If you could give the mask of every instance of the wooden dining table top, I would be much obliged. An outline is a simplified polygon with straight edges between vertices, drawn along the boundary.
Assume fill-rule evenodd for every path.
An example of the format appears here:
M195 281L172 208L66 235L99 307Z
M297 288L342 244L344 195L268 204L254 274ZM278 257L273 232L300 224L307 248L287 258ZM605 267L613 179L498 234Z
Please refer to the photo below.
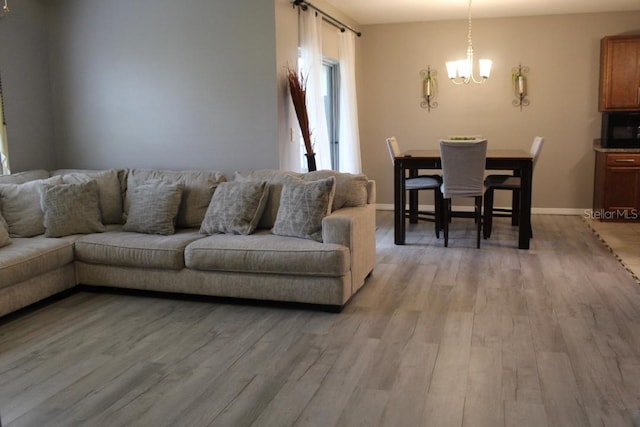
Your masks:
M533 159L533 155L528 150L520 149L494 149L488 148L486 156L493 159ZM439 148L433 148L431 149L419 149L407 150L401 153L398 157L407 158L405 157L426 158L440 158L440 152Z

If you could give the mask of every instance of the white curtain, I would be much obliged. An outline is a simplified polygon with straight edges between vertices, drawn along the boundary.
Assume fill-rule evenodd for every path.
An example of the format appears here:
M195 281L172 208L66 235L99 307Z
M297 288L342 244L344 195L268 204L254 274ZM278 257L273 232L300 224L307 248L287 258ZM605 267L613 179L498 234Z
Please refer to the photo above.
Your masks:
M0 79L0 175L11 174L10 170L8 152L8 148L7 133L3 107L4 107L2 95L2 85Z
M321 17L309 10L300 14L300 37L302 73L306 78L307 100L307 107L309 118L312 144L315 154L317 170L331 169L331 155L323 95L323 72L322 49L322 37L321 33L322 27Z
M355 72L355 35L350 31L345 31L339 35L339 48L340 88L339 127L339 171L354 173L361 173L361 157L359 137L358 117Z

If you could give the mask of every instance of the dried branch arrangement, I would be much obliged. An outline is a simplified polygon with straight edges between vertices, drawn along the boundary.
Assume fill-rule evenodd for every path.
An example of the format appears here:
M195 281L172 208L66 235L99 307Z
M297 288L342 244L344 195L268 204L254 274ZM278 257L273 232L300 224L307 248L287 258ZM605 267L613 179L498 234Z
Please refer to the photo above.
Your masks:
M300 127L307 155L313 155L313 149L311 141L311 133L310 129L306 103L306 80L303 75L290 67L287 67L287 79L293 104Z

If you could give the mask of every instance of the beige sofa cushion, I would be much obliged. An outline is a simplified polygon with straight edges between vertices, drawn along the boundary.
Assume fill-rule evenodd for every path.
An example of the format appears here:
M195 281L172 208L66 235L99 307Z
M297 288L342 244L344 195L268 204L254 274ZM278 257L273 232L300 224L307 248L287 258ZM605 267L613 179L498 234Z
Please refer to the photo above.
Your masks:
M36 276L56 269L74 261L74 237L70 237L58 239L50 239L43 236L28 238L12 238L12 244L0 249L0 288L7 287L19 283Z
M122 224L123 205L122 196L121 179L125 172L123 169L93 170L69 169L52 170L52 176L61 175L65 184L78 184L93 180L97 182L99 193L100 207L103 224Z
M189 244L185 250L185 263L188 268L199 270L209 270L233 272L267 273L317 276L341 276L350 270L350 254L347 247L335 244L324 244L310 240L272 235L267 229L248 236L238 236L222 234L209 236Z
M252 171L235 172L233 180L243 182L259 182L266 181L269 189L269 192L265 208L258 224L258 228L265 229L270 229L274 226L279 208L282 189L284 179L288 176L302 178L303 174L290 171L286 171L271 169L261 169Z
M169 236L121 231L108 231L104 233L87 235L77 239L75 247L77 260L90 263L145 268L172 269L184 269L184 249L190 243L203 237L196 229L183 229Z
M9 233L11 237L30 237L43 234L45 230L44 225L44 217L41 205L41 198L42 184L62 184L62 179L58 176L42 180L29 181L22 184L0 184L0 207L3 215L8 225Z
M147 169L129 169L127 176L127 189L124 200L124 217L128 214L131 202L131 192L133 188L150 180L161 180L166 183L181 183L185 186L177 218L176 226L183 228L200 227L213 194L218 184L226 180L222 172L212 171L178 171Z

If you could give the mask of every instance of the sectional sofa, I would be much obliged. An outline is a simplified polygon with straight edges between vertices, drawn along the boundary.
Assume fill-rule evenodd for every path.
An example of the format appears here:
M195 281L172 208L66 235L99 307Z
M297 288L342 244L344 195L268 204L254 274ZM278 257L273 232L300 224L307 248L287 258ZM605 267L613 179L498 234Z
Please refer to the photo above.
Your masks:
M275 170L238 171L229 179L217 171L178 171L147 169L111 169L98 171L82 170L36 170L0 177L0 317L63 291L82 285L250 299L317 304L340 310L365 282L375 265L375 183L364 176L322 171L305 174Z

